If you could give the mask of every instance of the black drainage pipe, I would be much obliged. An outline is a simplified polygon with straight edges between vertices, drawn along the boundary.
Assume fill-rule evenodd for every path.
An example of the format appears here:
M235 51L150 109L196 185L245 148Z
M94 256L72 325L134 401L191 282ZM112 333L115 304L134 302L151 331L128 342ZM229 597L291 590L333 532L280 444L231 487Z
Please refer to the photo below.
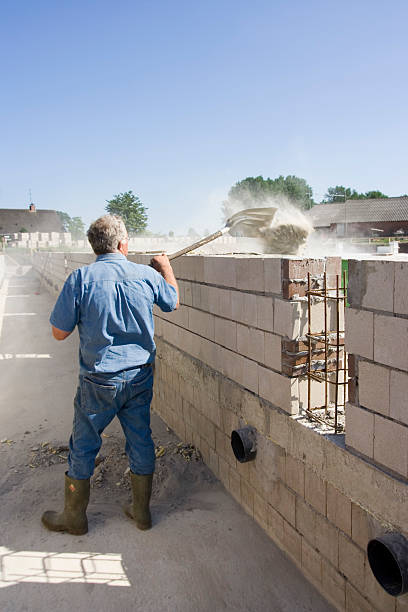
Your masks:
M231 436L231 446L236 459L241 463L247 462L255 459L256 453L256 429L249 427L242 428L232 431Z
M368 543L367 552L371 569L376 579L386 592L393 596L399 596L408 592L408 541L401 533L391 532L373 539Z

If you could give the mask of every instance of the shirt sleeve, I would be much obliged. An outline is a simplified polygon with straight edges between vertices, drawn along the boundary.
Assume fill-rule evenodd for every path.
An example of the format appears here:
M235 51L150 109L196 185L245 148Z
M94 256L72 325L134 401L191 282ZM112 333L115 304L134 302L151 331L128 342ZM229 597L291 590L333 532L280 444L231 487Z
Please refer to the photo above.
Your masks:
M164 279L160 274L157 275L159 276L157 290L155 294L155 304L157 304L161 310L165 312L169 312L175 309L177 304L178 298L176 289L166 281Z
M50 324L63 331L72 332L79 320L79 292L77 286L77 280L75 272L72 272L66 281L50 316Z

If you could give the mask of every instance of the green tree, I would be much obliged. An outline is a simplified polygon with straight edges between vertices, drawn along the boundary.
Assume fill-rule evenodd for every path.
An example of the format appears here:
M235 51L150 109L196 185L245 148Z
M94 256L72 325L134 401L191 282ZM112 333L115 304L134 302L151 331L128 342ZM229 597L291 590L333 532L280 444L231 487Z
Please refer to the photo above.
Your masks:
M375 191L369 191L364 194L366 199L377 199L388 198L388 196L379 191L373 190Z
M123 218L124 222L129 233L136 234L142 233L147 228L147 219L146 208L137 196L130 190L129 191L115 195L112 199L107 201L106 209L108 213L119 215Z
M63 227L63 232L70 232L74 240L83 239L85 236L85 226L83 221L81 217L71 217L67 213L60 211L56 211L59 216Z
M79 217L72 217L68 225L68 230L71 234L74 240L83 239L85 236L85 227L83 222L81 218Z
M66 213L61 211L57 211L57 213L61 221L64 233L69 231L68 227L71 220L71 217Z
M292 203L296 206L302 209L309 209L314 205L312 189L307 183L305 179L297 177L293 175L283 176L281 175L274 179L269 178L265 179L261 176L255 177L248 177L236 183L230 190L228 194L228 199L223 204L223 211L226 218L236 211L236 204L239 203L243 209L266 205L278 197L283 195Z
M346 200L377 199L380 198L387 198L388 196L377 190L369 191L365 193L359 193L354 189L347 187L337 185L337 186L328 188L323 201L327 203L343 202Z

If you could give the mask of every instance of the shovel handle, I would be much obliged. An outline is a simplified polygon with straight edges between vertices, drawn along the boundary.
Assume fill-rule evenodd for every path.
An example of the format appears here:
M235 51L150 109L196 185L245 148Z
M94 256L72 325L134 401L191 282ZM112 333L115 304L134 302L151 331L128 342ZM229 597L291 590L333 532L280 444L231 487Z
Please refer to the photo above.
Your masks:
M218 238L228 232L230 228L225 228L203 238L195 243L188 246L168 256L169 260L175 259L212 241Z

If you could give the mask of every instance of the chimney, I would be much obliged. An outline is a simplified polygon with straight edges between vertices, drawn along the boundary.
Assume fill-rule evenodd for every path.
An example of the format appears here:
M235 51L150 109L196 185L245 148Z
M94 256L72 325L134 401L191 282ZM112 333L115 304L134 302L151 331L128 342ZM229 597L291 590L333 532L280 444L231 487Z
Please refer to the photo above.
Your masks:
M31 203L29 206L29 211L32 212L36 212L36 209L35 204Z

